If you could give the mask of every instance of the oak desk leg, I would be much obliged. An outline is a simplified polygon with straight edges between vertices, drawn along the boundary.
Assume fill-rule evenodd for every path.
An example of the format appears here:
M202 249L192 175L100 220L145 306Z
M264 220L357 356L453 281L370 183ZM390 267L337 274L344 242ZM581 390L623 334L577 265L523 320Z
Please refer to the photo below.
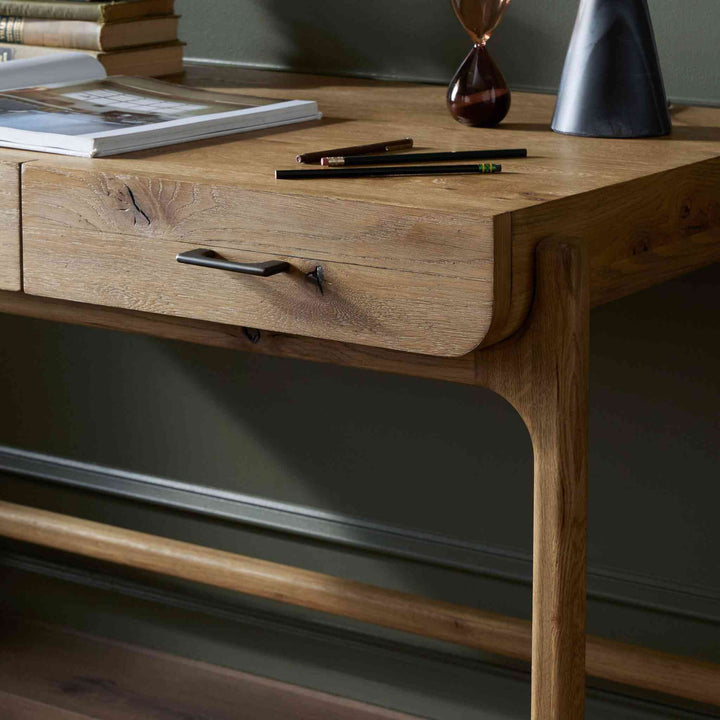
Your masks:
M532 438L534 453L534 517L532 647L532 720L580 720L584 717L585 667L587 468L589 301L586 254L580 246L571 243L548 240L540 244L536 256L536 295L528 325L520 335L477 354L479 382L507 398L522 415Z

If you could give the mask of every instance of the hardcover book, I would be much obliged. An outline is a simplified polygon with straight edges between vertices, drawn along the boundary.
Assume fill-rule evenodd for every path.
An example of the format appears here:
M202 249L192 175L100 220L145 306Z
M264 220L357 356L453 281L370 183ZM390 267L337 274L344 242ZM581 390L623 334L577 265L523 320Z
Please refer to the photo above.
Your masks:
M69 53L59 57L42 57L0 64L0 146L90 157L115 154L318 119L321 115L314 101L282 101L245 95L210 92L137 77L109 77L100 63L88 55Z
M4 16L0 16L0 42L56 47L96 50L109 50L127 47L169 42L177 38L178 16L152 17L101 24L91 21L62 20Z
M62 20L80 20L96 22L109 22L133 19L149 16L173 15L174 0L121 0L98 2L92 2L81 0L65 1L51 0L0 0L0 15L16 17L44 18Z
M8 61L21 60L43 56L51 56L60 57L72 53L76 54L81 53L86 54L98 60L104 67L107 75L137 75L158 77L183 73L183 43L175 41L168 43L135 47L109 51L96 51L86 50L74 51L69 49L30 45L0 43L0 63Z

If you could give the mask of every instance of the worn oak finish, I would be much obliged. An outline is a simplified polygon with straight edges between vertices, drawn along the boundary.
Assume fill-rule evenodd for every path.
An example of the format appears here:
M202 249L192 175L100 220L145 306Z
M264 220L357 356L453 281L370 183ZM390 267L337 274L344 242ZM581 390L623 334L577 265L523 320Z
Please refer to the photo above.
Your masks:
M441 356L460 356L480 345L501 340L521 328L532 301L534 250L545 237L581 240L590 257L592 304L598 304L719 258L715 239L720 231L718 143L720 128L716 109L685 108L675 111L676 130L670 138L636 141L573 138L548 131L554 100L548 96L516 94L508 121L494 130L469 129L454 123L445 110L440 87L247 71L211 71L196 67L188 82L230 92L261 93L268 96L317 99L325 114L325 120L287 128L131 154L122 159L43 158L27 165L23 176L25 268L29 293L132 309L147 309L141 288L117 271L119 286L99 296L94 287L83 288L83 273L65 294L63 283L42 260L46 242L70 264L83 264L83 252L94 243L158 246L159 255L169 250L167 242L282 258L339 269L339 264L362 268L387 290L373 313L374 285L351 282L338 310L327 297L328 315L342 318L331 335L325 326L291 314L280 324L273 304L220 317L202 308L163 307L155 311L274 331ZM417 148L528 147L530 158L504 161L504 173L498 176L333 179L295 182L274 180L273 168L293 165L298 150L405 134L414 136ZM426 294L423 325L402 306L415 305L420 294ZM384 324L387 313L397 314L409 337ZM402 110L390 99L402 94ZM396 278L388 287L387 271Z
M21 540L133 567L139 567L182 578L294 604L476 648L525 660L531 658L531 626L528 622L449 603L437 601L239 555L0 501L0 519L5 535ZM587 637L587 675L706 703L720 704L720 666L594 637Z
M20 218L20 169L24 154L6 153L0 154L0 290L18 291L22 286L21 257Z
M513 317L523 317L533 293L532 254L527 252L541 236L577 241L587 248L589 254L591 306L600 305L720 260L720 157L663 173L656 173L640 181L630 181L606 188L601 199L590 195L578 195L542 207L531 212L524 210L513 214ZM720 155L720 131L714 151Z
M294 720L301 718L331 720L414 720L408 715L229 669L38 623L25 622L13 617L4 617L0 623L0 715L5 720L203 720L236 720L240 718Z
M481 224L472 216L355 201L345 202L331 198L314 198L311 204L291 195L254 192L241 187L192 183L154 177L133 179L27 168L24 181L26 224L24 234L27 293L214 321L438 355L462 355L473 349L487 334L495 317L509 308L509 292L502 292L503 302L492 303L495 285L509 286L509 232L496 233L506 252L494 252L492 221ZM254 261L283 257L297 270L293 278L259 279L176 266L175 253L198 247L211 248L231 259ZM303 282L304 275L320 265L324 276L324 293L311 281ZM191 285L199 297L179 291L187 303L177 302L176 280ZM62 202L58 201L57 186L63 187Z
M211 247L229 261L256 263L279 258L290 263L291 271L264 278L180 264L174 258L188 247L172 241L145 242L122 235L46 229L39 235L25 233L25 293L169 315L277 331L394 348L443 355L462 355L472 350L478 342L478 318L485 316L489 324L492 305L486 294L478 291L478 282L463 278L430 276L422 283L414 273L284 255L223 248L217 243L194 243L201 247ZM309 275L318 267L322 267L322 291ZM492 288L491 273L482 285Z
M467 129L448 118L439 87L246 71L196 70L188 81L226 91L318 100L326 118L321 122L100 160L37 156L22 167L24 286L27 294L0 293L0 311L229 347L485 386L506 397L521 413L531 433L535 454L533 626L516 620L201 548L13 506L2 506L3 533L23 539L422 634L520 658L532 658L533 720L580 720L583 715L585 669L599 677L706 702L720 703L718 667L591 638L584 643L586 535L588 308L720 260L720 110L674 108L675 129L669 138L629 141L576 138L551 134L552 97L517 94L509 118L498 130ZM466 150L481 147L528 147L528 159L506 161L501 175L337 180L330 177L310 182L275 181L272 169L292 166L297 152L412 134L418 149ZM234 260L285 259L294 266L290 276L260 280L172 264L175 252L207 246ZM327 271L323 296L305 277L318 264ZM254 344L243 332L243 324L264 330Z
M584 717L585 667L586 559L589 311L588 249L576 242L546 240L538 247L535 300L527 328L517 336L478 354L478 381L511 401L523 418L530 433L534 451L533 624L532 649L532 718L559 720Z
M139 311L132 311L83 303L63 301L17 293L0 291L0 312L58 322L153 336L222 348L339 365L421 377L434 378L465 384L475 384L476 352L457 358L442 358L345 343L321 340L278 333L262 332L256 342L252 342L240 327L209 322L203 322Z
M0 526L4 536L120 564L220 587L404 631L481 648L519 659L525 659L528 653L529 623L444 602L417 598L406 593L384 589L319 573L169 539L0 501Z

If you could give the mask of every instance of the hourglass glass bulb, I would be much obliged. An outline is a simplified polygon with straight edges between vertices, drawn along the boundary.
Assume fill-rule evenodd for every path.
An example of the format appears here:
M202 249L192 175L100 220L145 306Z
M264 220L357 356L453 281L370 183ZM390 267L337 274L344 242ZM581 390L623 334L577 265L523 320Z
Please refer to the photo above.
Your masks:
M492 33L499 23L510 0L449 0L459 20L475 44L484 45L490 37Z
M504 77L492 59L484 45L476 44L465 59L448 87L447 102L449 111L458 122L477 127L493 127L503 120L510 108L511 96Z
M461 123L473 126L490 127L498 124L505 118L510 106L510 92L502 74L491 58L486 47L487 41L499 23L510 0L449 0L458 18L474 42L474 46L458 70L448 87L447 98L448 109L454 118Z

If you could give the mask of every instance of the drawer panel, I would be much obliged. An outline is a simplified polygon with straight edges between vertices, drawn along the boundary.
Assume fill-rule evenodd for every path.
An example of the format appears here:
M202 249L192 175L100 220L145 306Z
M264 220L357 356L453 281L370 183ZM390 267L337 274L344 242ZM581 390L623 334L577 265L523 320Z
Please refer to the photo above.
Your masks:
M210 321L436 355L463 355L475 347L487 331L482 318L490 318L487 290L481 282L458 278L444 278L288 256L275 256L213 246L222 257L235 262L257 262L280 259L290 262L291 271L265 278L177 263L175 254L189 250L187 245L175 242L147 242L119 235L80 232L71 237L63 234L38 232L26 227L24 233L25 292L43 296ZM323 293L307 274L319 266L323 267Z
M199 247L213 241L227 248L319 258L325 260L448 276L487 280L493 273L494 239L492 222L468 212L430 210L421 208L284 192L287 184L274 193L235 186L146 175L119 175L40 165L28 169L23 178L23 197L26 218L44 227L61 231L73 228L159 240L171 240ZM448 192L439 186L438 193Z
M19 184L19 164L14 162L1 162L0 167L0 290L20 291L22 283L21 278L20 225L19 219L20 209Z
M139 174L112 174L93 169L37 164L23 172L23 263L25 292L39 295L426 354L455 357L471 351L485 339L493 323L501 322L509 293L509 243L509 232L502 235L502 252L497 252L494 224L467 214L297 193L260 191L240 186ZM292 272L268 278L249 277L225 271L179 265L174 256L195 248L208 248L237 263L283 259L291 264ZM323 294L306 275L320 265L324 275Z

